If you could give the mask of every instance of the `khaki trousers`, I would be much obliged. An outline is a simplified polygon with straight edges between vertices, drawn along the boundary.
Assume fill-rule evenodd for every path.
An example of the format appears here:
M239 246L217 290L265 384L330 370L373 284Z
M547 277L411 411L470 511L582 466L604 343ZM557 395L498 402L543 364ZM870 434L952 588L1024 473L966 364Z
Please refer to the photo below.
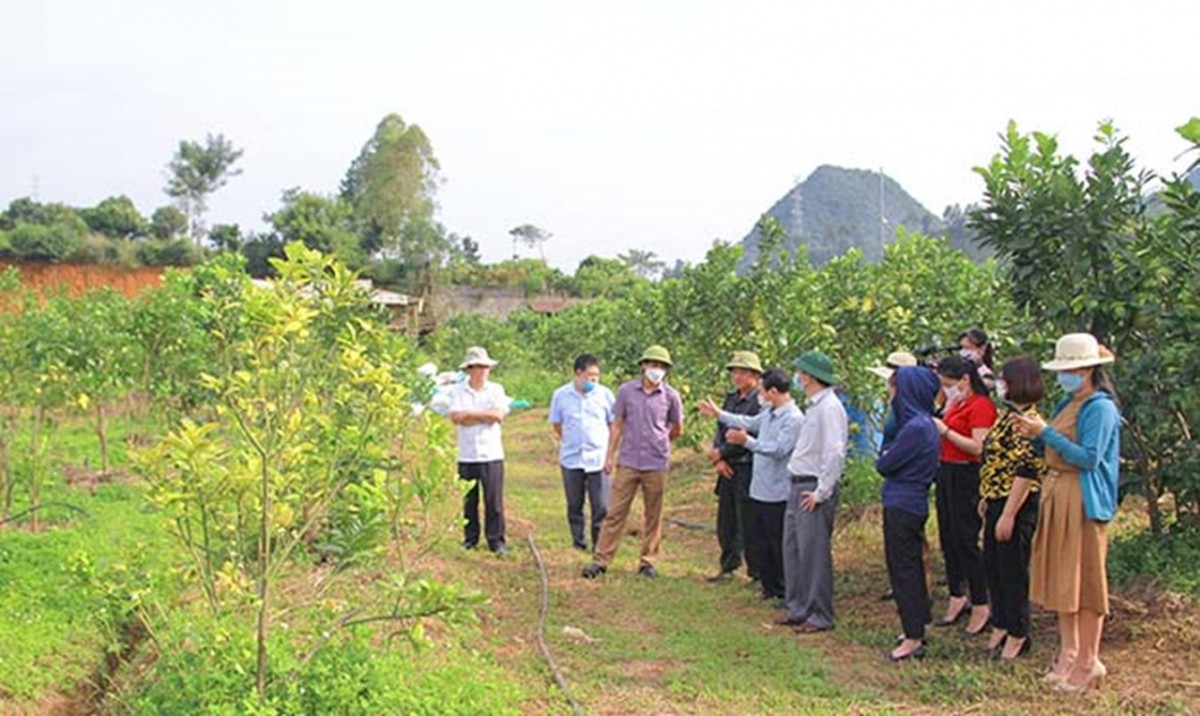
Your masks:
M611 495L607 514L604 520L595 555L595 562L606 567L611 563L621 540L632 502L639 486L642 491L644 518L641 535L642 539L639 566L652 566L659 552L662 536L661 524L663 500L668 471L643 471L623 466L618 466L612 482Z

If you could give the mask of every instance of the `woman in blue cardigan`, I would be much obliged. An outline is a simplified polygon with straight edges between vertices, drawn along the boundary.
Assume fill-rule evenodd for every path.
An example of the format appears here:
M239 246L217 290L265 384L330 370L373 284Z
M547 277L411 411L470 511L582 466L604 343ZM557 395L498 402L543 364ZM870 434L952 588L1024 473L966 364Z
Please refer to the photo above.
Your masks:
M1058 613L1060 649L1053 669L1043 678L1059 691L1077 692L1101 684L1107 672L1098 655L1104 618L1108 611L1107 556L1107 524L1114 517L1117 504L1120 415L1114 392L1102 366L1112 362L1114 357L1089 334L1068 334L1057 341L1055 359L1042 367L1057 372L1058 383L1068 395L1058 405L1049 425L1036 415L1014 416L1026 437L1039 438L1044 445L1047 470L1032 555L1030 600Z

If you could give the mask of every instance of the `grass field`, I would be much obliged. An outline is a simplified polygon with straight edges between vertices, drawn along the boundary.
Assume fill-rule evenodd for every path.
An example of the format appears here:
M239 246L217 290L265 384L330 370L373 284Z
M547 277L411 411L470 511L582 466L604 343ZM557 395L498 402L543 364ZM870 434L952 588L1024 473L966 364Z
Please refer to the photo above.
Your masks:
M922 663L891 664L883 657L899 627L893 604L877 601L886 583L877 507L843 508L835 535L838 627L832 632L802 637L772 623L778 615L739 580L712 586L703 579L715 570L718 547L710 530L716 505L706 464L689 450L680 450L668 487L665 536L659 580L636 577L638 536L627 534L610 572L593 582L578 576L588 557L571 549L553 441L542 410L514 414L505 425L510 556L499 560L485 551L462 551L452 528L423 567L433 576L482 590L487 596L478 626L450 629L431 623L432 649L412 658L413 668L430 678L429 694L446 693L458 678L463 687L493 689L491 713L570 714L572 709L536 647L542 581L527 539L531 533L548 568L550 607L545 637L572 693L587 714L934 713L1039 714L1049 713L1182 714L1200 712L1200 610L1194 602L1145 585L1116 590L1103 655L1111 675L1103 691L1070 698L1052 693L1037 681L1054 654L1054 618L1034 610L1035 648L1029 658L1008 666L987 660L980 639L969 639L956 630L931 629L930 656ZM65 427L45 499L69 503L84 511L47 511L48 526L37 534L11 525L0 531L0 714L96 714L96 705L84 698L117 645L104 621L143 589L160 605L172 604L171 581L144 575L167 576L178 555L134 482L91 485L95 446L87 424ZM1128 533L1141 525L1138 505L1126 504L1113 533ZM123 462L126 426L115 423L115 462ZM421 713L468 713L427 699ZM366 585L388 570L380 563L354 581ZM946 594L941 586L934 588L939 610ZM641 525L637 502L629 527Z
M592 582L578 576L587 556L571 549L554 449L543 411L517 414L506 423L507 474L506 500L512 556L507 559L447 547L442 556L459 577L480 585L491 597L484 615L484 644L514 679L529 685L525 713L570 713L568 702L554 686L534 643L540 591L537 567L524 539L532 532L548 567L552 597L546 638L574 695L588 714L925 713L1075 713L1180 714L1200 712L1200 611L1194 604L1153 593L1114 595L1114 612L1102 653L1111 675L1104 690L1074 697L1053 694L1038 681L1054 656L1053 616L1035 610L1035 647L1029 657L1012 665L993 662L983 656L983 638L970 639L955 629L930 629L930 656L922 663L891 664L883 657L899 627L893 604L877 601L886 581L877 508L842 517L835 535L838 628L825 634L802 637L772 623L778 612L761 603L743 581L711 585L703 578L716 570L717 548L714 535L671 522L666 527L659 580L636 577L637 536L627 535L608 574ZM711 524L716 510L711 481L703 462L684 454L672 472L666 504L666 516L683 524ZM934 587L939 610L944 603L945 587ZM1122 513L1137 514L1129 504Z

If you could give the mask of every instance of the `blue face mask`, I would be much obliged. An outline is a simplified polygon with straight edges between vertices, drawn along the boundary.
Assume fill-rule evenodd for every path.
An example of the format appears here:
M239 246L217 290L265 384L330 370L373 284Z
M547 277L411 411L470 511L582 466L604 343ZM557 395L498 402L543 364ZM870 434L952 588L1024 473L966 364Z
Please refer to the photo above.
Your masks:
M1074 393L1083 387L1083 379L1082 375L1070 373L1061 372L1057 374L1057 381L1061 388L1068 393Z
M588 381L586 380L582 382L581 387L585 394L593 392L597 386L597 383L594 381Z

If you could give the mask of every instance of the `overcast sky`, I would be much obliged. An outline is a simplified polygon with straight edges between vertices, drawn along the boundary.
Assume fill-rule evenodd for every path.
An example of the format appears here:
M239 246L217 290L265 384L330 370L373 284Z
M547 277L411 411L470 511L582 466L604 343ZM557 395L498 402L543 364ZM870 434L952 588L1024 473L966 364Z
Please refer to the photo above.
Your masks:
M569 271L589 252L612 256L632 246L652 250L667 259L699 260L714 239L738 241L777 198L821 164L884 170L930 210L978 200L982 186L970 169L992 157L1006 121L1058 134L1069 152L1087 153L1097 120L1113 118L1143 165L1160 172L1183 169L1182 144L1171 129L1200 113L1200 2L858 2L516 1L332 2L298 1L43 0L6 4L0 15L0 205L37 191L38 199L88 206L109 195L128 194L146 214L165 202L163 170L179 141L221 132L244 150L243 173L214 196L208 220L256 228L289 186L331 194L379 120L391 111L424 128L442 165L439 219L451 230L480 240L486 261L510 254L509 228L528 221L553 233L546 257Z

